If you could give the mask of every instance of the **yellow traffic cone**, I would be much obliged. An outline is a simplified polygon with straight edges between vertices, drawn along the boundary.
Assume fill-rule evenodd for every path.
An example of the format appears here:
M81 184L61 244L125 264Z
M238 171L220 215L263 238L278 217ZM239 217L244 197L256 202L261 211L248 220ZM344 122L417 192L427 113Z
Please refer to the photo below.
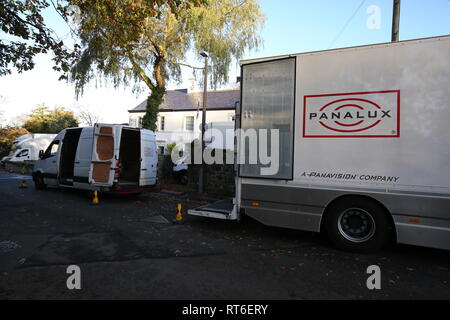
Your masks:
M98 191L94 191L93 194L93 198L91 204L93 205L97 205L99 204Z
M26 177L22 177L21 183L19 187L20 188L27 188L28 186L27 187Z
M182 223L183 221L182 210L182 206L180 202L177 206L177 213L175 219L175 223Z

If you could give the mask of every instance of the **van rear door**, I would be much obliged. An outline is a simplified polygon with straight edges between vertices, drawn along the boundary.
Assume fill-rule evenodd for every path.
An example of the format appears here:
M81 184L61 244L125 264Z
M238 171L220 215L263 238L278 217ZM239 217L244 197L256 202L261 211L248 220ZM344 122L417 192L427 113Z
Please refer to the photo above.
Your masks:
M156 184L157 166L157 158L155 138L155 134L151 131L142 128L141 133L141 167L139 183L140 186L148 186Z
M101 124L95 124L93 142L92 159L89 174L89 183L96 186L112 186L114 181L114 173L115 163L118 158L119 149L116 145L120 139L120 127L111 125Z

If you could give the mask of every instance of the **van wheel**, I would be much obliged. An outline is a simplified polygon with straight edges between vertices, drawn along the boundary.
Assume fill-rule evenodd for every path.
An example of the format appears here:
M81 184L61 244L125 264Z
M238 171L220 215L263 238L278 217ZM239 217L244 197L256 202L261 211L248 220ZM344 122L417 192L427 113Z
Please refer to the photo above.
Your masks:
M325 225L327 233L330 239L338 248L351 251L364 252L370 252L378 250L384 247L388 242L391 237L393 229L391 222L385 210L379 205L376 202L362 198L351 198L336 202L330 206L327 210Z
M179 179L179 183L182 185L187 185L188 183L188 178L186 174L184 174L180 176Z
M46 188L46 186L44 182L43 175L41 173L37 173L36 175L35 173L34 180L35 188L39 190L42 190Z

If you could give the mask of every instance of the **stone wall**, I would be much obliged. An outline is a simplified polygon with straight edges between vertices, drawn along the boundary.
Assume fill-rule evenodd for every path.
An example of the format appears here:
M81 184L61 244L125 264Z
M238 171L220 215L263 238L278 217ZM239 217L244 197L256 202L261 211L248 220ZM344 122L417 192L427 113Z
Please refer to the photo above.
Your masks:
M235 190L235 172L233 164L214 164L212 165L205 165L205 179L204 190L207 195L218 198L230 197L234 196ZM172 168L173 166L170 155L159 155L158 160L158 179L161 184L172 184L176 182L172 174ZM201 165L192 164L188 166L188 185L182 186L187 192L194 193L198 191L198 178Z
M235 168L234 164L226 164L226 158L232 156L232 151L226 151L222 153L223 155L223 164L219 164L205 165L204 190L208 195L221 198L224 197L230 197L234 196L235 190ZM188 174L189 181L188 185L191 190L198 191L198 178L201 165L189 165ZM215 150L212 150L213 155Z
M158 154L158 164L157 169L158 167L157 173L158 181L166 183L173 183L174 181L172 174L172 170L173 164L170 155L162 154Z
M219 198L228 197L233 197L235 192L235 176L234 165L220 164L214 164L212 165L205 165L205 178L204 189L205 193L211 196ZM188 171L188 183L187 187L190 192L197 192L198 188L198 179L201 166L199 165L190 165Z

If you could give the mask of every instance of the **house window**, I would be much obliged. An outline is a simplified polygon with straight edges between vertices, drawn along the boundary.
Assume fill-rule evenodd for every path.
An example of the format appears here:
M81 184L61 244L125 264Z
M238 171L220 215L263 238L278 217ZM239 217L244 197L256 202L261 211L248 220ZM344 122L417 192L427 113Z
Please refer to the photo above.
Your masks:
M186 117L185 118L185 130L188 131L194 131L194 117L192 116L188 116Z
M164 131L165 129L165 116L161 116L160 119L160 131Z
M143 117L139 117L138 120L138 127L141 128L142 128Z

